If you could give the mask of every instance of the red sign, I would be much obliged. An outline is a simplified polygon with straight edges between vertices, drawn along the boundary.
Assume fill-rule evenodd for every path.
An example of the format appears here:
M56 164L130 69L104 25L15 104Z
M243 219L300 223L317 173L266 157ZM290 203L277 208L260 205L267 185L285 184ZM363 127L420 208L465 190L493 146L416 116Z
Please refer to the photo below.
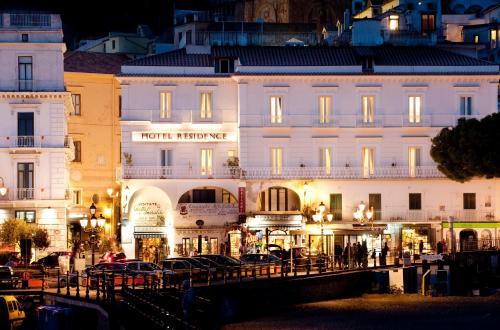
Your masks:
M246 204L245 197L245 187L239 187L238 190L238 204L239 214L244 214L246 213L245 202Z

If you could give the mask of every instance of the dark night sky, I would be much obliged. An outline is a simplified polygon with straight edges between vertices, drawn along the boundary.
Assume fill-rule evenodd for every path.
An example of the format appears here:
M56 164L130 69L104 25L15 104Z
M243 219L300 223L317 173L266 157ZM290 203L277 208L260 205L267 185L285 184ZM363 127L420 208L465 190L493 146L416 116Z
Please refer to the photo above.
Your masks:
M156 34L161 34L171 28L172 22L172 0L140 0L130 1L108 0L85 0L81 1L73 0L0 0L0 10L12 9L19 10L41 10L59 13L62 15L65 40L69 47L80 39L101 37L105 35L110 31L135 31L137 24L149 24Z

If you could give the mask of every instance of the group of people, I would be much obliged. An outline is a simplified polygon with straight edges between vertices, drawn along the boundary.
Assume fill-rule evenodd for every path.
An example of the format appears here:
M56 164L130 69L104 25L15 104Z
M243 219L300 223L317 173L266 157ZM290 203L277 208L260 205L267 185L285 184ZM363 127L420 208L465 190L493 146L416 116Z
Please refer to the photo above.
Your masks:
M345 268L343 269L366 267L368 266L368 251L366 241L350 244L352 243L348 242L343 250L340 245L335 245L335 262L338 266L339 269Z

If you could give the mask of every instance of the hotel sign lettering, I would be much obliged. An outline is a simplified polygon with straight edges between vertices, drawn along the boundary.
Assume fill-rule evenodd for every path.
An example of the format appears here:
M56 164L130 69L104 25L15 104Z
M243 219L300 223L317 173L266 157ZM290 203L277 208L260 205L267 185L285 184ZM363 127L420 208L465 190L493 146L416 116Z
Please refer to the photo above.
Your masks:
M204 131L192 132L187 131L185 132L132 132L132 141L137 142L232 142L236 141L236 134L228 132L202 132Z

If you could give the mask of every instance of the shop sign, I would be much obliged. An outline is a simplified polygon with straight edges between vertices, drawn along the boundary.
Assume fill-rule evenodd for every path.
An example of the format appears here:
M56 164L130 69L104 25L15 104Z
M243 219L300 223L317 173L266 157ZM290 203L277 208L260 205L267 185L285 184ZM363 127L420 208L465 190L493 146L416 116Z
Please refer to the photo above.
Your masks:
M132 141L137 142L236 142L236 134L229 132L218 132L190 131L168 132L158 131L154 132L150 131L141 131L143 132L134 131L132 134Z
M220 203L180 203L177 205L177 209L181 215L233 215L238 214L238 205L234 204Z
M255 215L255 217L251 218L247 221L248 228L258 228L278 226L285 227L302 227L302 215L272 214L268 215Z
M246 203L245 198L245 187L239 187L238 190L238 208L239 214L245 214L246 211L244 210L246 209L245 204Z
M138 226L165 226L165 217L164 212L160 204L156 202L139 202L133 206L132 212L132 216L134 220L134 224Z

